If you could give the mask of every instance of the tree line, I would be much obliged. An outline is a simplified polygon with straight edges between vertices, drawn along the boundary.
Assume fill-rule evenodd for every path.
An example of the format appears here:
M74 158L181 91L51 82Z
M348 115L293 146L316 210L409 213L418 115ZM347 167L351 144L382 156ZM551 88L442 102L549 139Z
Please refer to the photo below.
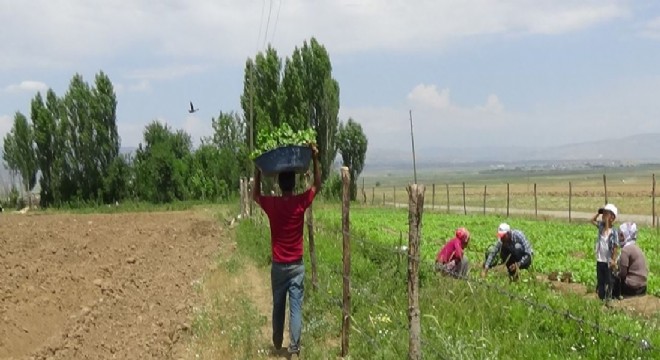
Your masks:
M117 130L117 99L112 82L102 70L96 74L90 86L79 73L73 76L64 95L60 97L50 88L44 96L38 92L31 101L29 117L19 112L15 114L12 129L4 136L3 155L6 168L20 179L21 192L30 193L39 182L41 207L108 204L126 200L164 203L179 200L197 200L216 201L228 199L239 190L239 177L251 175L252 165L249 156L250 150L258 145L257 133L263 129L272 129L286 122L295 130L310 128L316 129L323 179L328 184L326 196L338 196L337 174L333 170L334 159L340 154L343 163L351 169L353 199L356 193L356 180L362 170L368 142L359 123L350 118L345 123L339 122L339 85L332 75L330 59L324 47L313 38L282 61L271 46L246 61L243 93L240 100L243 113L221 112L212 121L213 134L201 139L201 144L194 150L190 134L154 119L144 128L142 141L134 152L127 154L120 153L121 140ZM12 188L14 202L19 189Z

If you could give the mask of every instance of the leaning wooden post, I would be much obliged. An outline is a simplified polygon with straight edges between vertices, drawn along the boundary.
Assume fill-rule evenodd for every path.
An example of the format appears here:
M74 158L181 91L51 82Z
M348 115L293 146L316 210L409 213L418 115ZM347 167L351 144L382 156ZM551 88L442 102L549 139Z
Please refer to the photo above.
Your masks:
M342 222L343 244L343 306L342 311L341 356L346 357L349 351L350 310L350 302L351 298L350 289L350 271L351 265L350 242L350 223L349 219L350 199L350 176L348 167L342 167L341 170L343 195L342 193Z
M538 208L537 191L537 185L538 184L534 183L534 203L535 213L535 217L538 218Z
M382 202L383 206L387 205L385 203L385 192L383 192L382 195Z
M365 187L364 185L365 181L363 177L362 179L362 190L363 200L363 204L366 204L367 200L367 196L365 191Z
M572 222L572 184L569 180L569 202L568 211L569 223Z
M449 185L447 182L446 187L446 193L447 201L446 212L449 213L450 211L450 202L449 189Z
M376 187L372 188L372 197L371 204L374 205L375 195L375 188Z
M252 190L254 187L254 180L256 180L252 177L249 178L248 187L246 193L246 199L248 211L248 217L252 217L253 213L253 202L251 196Z
M511 184L507 183L507 200L506 205L507 203L506 212L506 216L509 217L510 207L510 185Z
M315 248L315 239L313 215L313 208L311 203L306 211L306 215L308 235L309 249L311 265L312 269L311 268L312 277L311 281L313 290L316 291L318 290L318 281L317 262ZM306 179L309 180L309 178Z
M487 214L486 213L486 207L487 189L487 185L484 185L483 202L483 215Z
M655 227L657 225L656 218L656 208L655 203L656 195L656 180L654 172L652 175L652 218L653 216L652 225Z
M465 182L463 182L462 185L462 191L463 201L464 215L467 215L466 206L466 197Z
M606 176L607 175L603 174L603 180L604 190L605 204L609 203L608 202L608 194L607 187Z
M240 181L240 194L241 192L240 200L241 204L240 209L241 219L245 218L247 212L245 207L246 203L245 197L247 192L246 189L247 186L245 178L241 178Z
M420 252L420 232L422 223L422 219L424 200L424 185L413 184L408 187L409 199L409 236L408 259L408 301L409 305L408 309L409 327L409 354L408 358L411 360L418 360L422 358L421 345L421 322L419 304L419 274Z
M435 208L435 183L433 183L432 186L432 205L431 209L434 210Z

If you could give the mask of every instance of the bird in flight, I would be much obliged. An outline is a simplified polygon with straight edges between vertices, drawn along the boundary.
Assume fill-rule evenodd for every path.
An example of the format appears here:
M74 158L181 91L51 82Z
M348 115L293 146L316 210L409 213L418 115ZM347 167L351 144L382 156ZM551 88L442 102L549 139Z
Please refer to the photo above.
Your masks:
M198 108L194 108L193 104L194 103L190 102L190 109L187 111L192 114L193 113L194 113L199 110Z

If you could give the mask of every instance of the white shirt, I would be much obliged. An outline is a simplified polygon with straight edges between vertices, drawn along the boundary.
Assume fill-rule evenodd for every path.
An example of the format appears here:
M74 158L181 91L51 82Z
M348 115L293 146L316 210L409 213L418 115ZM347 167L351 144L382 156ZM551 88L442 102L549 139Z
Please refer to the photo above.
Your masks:
M598 262L604 262L608 263L610 260L610 255L608 247L608 239L610 234L612 230L609 229L604 231L600 236L599 240L597 244L596 253L596 257Z

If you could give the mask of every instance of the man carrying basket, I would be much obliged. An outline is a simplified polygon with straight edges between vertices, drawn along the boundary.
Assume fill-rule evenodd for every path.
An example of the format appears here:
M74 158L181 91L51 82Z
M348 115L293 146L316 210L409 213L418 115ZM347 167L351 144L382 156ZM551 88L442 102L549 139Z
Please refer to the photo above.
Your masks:
M271 250L272 254L271 281L273 301L272 320L273 333L272 338L273 344L276 350L281 350L283 341L287 292L289 296L289 322L290 344L287 351L292 354L298 354L300 350L300 340L302 328L302 308L304 292L303 233L305 211L312 203L321 186L321 180L318 159L318 151L316 145L310 145L312 152L312 156L314 172L314 184L302 194L294 194L296 171L285 171L278 174L277 179L282 196L265 196L261 194L261 172L257 166L255 173L253 196L254 201L259 204L269 219L271 235Z

